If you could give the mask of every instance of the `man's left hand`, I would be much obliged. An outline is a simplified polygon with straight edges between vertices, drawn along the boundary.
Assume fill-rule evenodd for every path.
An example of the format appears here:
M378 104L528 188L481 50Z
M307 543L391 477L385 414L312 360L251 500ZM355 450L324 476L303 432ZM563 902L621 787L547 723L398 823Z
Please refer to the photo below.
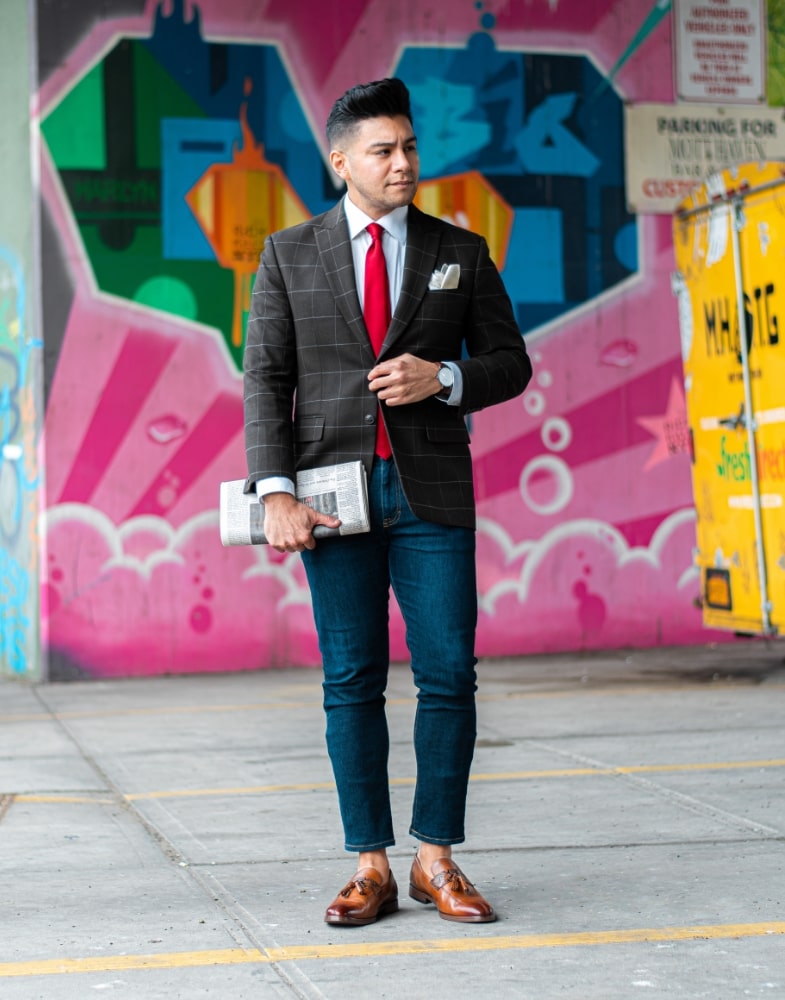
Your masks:
M410 354L404 354L395 358L379 363L370 371L368 376L370 389L389 406L405 405L418 402L436 394L442 388L436 376L440 367L439 363L425 360Z

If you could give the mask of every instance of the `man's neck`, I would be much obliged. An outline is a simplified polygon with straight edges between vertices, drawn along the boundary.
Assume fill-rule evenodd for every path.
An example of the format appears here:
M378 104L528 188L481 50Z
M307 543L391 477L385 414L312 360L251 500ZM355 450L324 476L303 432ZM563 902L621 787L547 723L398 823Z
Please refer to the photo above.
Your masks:
M409 206L402 206L394 209L374 220L353 202L347 193L345 197L345 212L350 221L350 230L358 232L363 229L371 222L383 222L387 220L405 228Z

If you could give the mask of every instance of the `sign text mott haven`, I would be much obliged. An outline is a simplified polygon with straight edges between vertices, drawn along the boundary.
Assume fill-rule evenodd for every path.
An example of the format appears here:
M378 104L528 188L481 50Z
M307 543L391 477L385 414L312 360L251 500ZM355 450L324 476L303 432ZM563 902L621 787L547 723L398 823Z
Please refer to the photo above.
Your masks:
M625 107L626 179L627 199L631 212L671 214L682 200L712 172L743 163L785 159L785 122L782 109L756 108L752 109L708 108L703 105L644 104Z

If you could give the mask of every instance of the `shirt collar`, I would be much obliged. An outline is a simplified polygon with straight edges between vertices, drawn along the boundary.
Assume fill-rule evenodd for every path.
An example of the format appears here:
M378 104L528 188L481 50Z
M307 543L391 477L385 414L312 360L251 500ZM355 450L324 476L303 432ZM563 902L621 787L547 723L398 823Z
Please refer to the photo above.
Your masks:
M373 221L377 221L388 233L402 244L406 243L406 229L408 213L408 206L400 206L378 220L373 220L354 204L347 194L344 199L344 207L349 231L350 239L353 239Z

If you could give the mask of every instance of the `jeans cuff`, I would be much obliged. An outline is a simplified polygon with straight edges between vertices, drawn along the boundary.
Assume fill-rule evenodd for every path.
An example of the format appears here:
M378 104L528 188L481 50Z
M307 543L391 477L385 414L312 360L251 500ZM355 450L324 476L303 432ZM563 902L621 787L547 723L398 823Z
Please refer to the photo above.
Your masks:
M368 852L386 849L395 845L395 841L393 837L380 842L368 845L355 845L347 843L344 846L346 851L353 852Z
M412 827L410 827L409 832L411 836L422 842L438 846L449 846L465 842L465 836L464 834L451 838L434 838L421 833Z

